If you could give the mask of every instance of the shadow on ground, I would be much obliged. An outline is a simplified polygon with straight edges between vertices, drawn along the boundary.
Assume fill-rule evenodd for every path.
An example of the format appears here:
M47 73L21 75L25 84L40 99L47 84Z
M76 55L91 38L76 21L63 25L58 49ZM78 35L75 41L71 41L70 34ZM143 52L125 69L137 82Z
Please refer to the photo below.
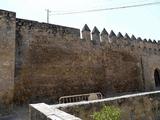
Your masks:
M28 107L30 106L24 105L22 106L14 106L13 112L9 115L8 116L0 117L0 120L29 120L28 113L28 109L29 111Z

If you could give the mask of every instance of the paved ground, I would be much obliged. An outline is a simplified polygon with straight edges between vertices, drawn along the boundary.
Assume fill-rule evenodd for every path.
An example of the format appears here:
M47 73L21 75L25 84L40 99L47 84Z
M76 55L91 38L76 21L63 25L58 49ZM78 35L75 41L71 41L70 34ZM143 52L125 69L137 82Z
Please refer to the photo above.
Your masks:
M15 106L14 109L13 113L7 116L1 117L0 116L0 120L29 120L28 115L28 106Z

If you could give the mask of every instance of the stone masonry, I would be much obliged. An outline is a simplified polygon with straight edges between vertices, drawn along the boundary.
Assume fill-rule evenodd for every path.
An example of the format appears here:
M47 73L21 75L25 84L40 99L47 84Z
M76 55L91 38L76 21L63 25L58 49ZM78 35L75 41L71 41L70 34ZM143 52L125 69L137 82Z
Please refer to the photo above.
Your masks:
M14 70L15 64L15 40L16 22L15 13L6 11L0 10L0 115L4 113L9 113L12 108L13 97L14 91L14 74L15 68Z
M92 31L86 24L82 30L82 38L79 37L81 33L79 29L44 23L28 20L16 18L15 13L7 11L0 10L0 54L1 52L0 61L0 102L1 108L8 108L6 110L2 109L0 111L6 112L7 110L12 108L12 103L17 104L42 102L49 103L57 103L59 98L59 97L67 95L81 94L97 92L101 92L105 98L114 94L124 93L128 92L149 91L159 88L160 80L159 72L160 66L160 44L154 41L134 37L134 35L130 36L127 34L123 35L119 32L117 36L112 30L109 34L105 29L100 33L96 26Z

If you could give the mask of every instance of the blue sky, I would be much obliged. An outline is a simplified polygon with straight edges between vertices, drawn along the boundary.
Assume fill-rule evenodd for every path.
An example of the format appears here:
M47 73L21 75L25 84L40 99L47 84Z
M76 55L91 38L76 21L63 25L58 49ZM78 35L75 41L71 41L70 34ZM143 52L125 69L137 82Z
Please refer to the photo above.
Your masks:
M71 27L75 27L81 29L87 23L91 30L95 26L97 26L100 31L104 28L109 32L111 31L109 30L114 30L116 34L120 31L123 35L127 32L130 36L133 34L137 37L147 38L147 39L151 38L153 41L153 39L160 40L160 4L158 5L148 6L136 8L132 8L117 10L88 13L79 14L65 15L51 15L50 18L50 23L67 26ZM46 22L46 13L45 9L49 9L53 12L51 14L57 13L55 12L58 11L69 11L95 9L107 8L121 6L139 4L143 3L156 2L160 2L160 0L122 0L69 0L1 0L0 3L0 9L3 9L16 12L18 18L20 18L34 20L41 22Z

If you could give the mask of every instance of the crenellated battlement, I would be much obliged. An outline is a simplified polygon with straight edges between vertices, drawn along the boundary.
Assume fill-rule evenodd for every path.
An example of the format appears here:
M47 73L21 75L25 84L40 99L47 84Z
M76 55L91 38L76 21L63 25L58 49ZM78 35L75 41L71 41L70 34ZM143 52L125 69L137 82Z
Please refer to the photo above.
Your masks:
M91 30L86 23L82 30L82 40L80 36L80 29L45 23L41 22L16 18L16 13L8 11L0 10L0 51L1 55L0 62L0 87L1 91L0 98L0 114L8 112L12 108L13 98L16 104L39 102L56 102L62 96L66 96L76 94L82 94L96 92L101 92L106 98L112 94L131 92L155 90L160 87L160 41L148 39L144 39L140 37L135 37L134 35L124 34L120 32L116 33L112 30L108 32L105 28L100 32L96 26Z
M109 33L105 28L100 32L97 27L94 27L91 31L87 24L85 24L82 30L82 38L84 42L90 43L95 46L105 46L112 49L125 50L133 51L137 51L142 54L159 54L160 48L160 41L157 42L156 40L147 39L143 39L140 37L136 37L133 35L128 35L128 33L123 34L120 32L119 32L116 34L112 29ZM1 14L4 14L4 16L11 19L11 20L16 22L16 36L17 35L19 31L24 30L27 32L31 33L40 32L46 32L44 33L53 36L49 38L54 39L57 37L59 38L57 39L75 39L79 40L80 38L80 30L75 28L73 28L57 25L40 22L36 21L21 19L12 17L15 16L15 13L7 11L1 10Z
M104 46L109 47L112 49L119 49L123 50L124 49L129 50L127 49L134 50L135 50L141 53L158 54L159 54L160 48L160 41L156 42L156 40L147 39L143 39L140 37L136 37L133 35L129 36L128 33L125 33L124 35L120 32L119 32L116 34L112 29L108 34L108 32L105 28L100 32L96 26L94 27L92 31L90 29L87 24L85 24L82 30L82 39L88 43L91 43L96 46ZM80 32L79 29L72 28L56 25L44 23L41 23L37 21L33 21L22 19L18 19L17 17L16 22L16 29L23 29L23 28L29 31L35 29L41 29L49 34L58 34L62 36L63 36L67 34L71 34L70 38L71 37L73 37L79 39L78 36L80 36Z
M109 34L105 28L104 28L101 33L99 31L97 27L94 27L92 31L91 33L91 31L87 24L85 24L84 28L82 30L82 38L86 40L86 41L90 41L94 44L92 45L111 46L111 48L126 49L133 49L142 53L147 54L145 53L154 54L159 54L160 48L160 41L157 42L156 40L147 39L143 39L140 37L136 37L133 35L129 36L128 33L124 33L126 34L124 35L120 32L116 35L114 31L112 29Z

